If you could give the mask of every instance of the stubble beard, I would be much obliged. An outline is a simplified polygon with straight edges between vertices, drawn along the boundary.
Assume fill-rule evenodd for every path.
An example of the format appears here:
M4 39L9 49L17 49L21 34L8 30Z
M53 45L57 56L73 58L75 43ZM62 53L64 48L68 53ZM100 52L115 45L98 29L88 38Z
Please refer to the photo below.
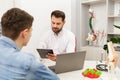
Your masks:
M53 28L52 29L52 30L57 36L62 29L61 27L61 29L55 28L57 29Z

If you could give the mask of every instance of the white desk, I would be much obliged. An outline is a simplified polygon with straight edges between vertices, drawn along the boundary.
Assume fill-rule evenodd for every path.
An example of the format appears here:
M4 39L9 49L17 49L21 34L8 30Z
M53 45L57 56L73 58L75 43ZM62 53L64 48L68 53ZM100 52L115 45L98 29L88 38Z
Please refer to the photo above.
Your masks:
M59 74L56 74L59 76L60 80L109 80L108 77L108 73L106 72L102 72L102 74L100 78L98 79L91 79L83 77L81 73L86 69L89 68L95 68L96 64L97 64L96 61L85 61L84 68L81 70L73 71ZM120 76L119 78L120 73L120 69L118 68L116 68L115 72L116 70L116 74L114 80L120 80ZM44 62L46 66L47 64L47 66L55 64L54 62L45 60Z

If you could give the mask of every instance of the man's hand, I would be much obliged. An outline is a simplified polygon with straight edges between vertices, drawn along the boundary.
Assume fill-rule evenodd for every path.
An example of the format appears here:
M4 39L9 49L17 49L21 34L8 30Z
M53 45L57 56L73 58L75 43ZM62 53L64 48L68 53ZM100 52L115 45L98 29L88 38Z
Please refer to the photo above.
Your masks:
M56 61L56 55L48 53L48 55L46 55L46 57L53 61Z

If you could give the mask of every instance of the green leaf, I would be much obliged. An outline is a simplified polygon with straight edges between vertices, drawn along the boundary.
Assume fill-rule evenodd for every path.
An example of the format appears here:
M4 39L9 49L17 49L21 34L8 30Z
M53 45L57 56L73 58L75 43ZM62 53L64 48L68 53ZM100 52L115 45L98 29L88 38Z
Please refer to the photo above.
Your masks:
M120 29L120 26L116 25L112 25L115 27L119 29Z
M110 38L110 41L114 42L112 43L117 43L118 42L117 38Z

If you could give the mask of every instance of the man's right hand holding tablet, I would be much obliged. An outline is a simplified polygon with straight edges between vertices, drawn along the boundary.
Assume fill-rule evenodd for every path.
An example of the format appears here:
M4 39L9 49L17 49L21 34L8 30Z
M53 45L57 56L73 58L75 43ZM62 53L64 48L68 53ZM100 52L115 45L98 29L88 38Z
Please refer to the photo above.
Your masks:
M56 61L56 55L54 54L48 53L46 56L47 58L53 61Z

